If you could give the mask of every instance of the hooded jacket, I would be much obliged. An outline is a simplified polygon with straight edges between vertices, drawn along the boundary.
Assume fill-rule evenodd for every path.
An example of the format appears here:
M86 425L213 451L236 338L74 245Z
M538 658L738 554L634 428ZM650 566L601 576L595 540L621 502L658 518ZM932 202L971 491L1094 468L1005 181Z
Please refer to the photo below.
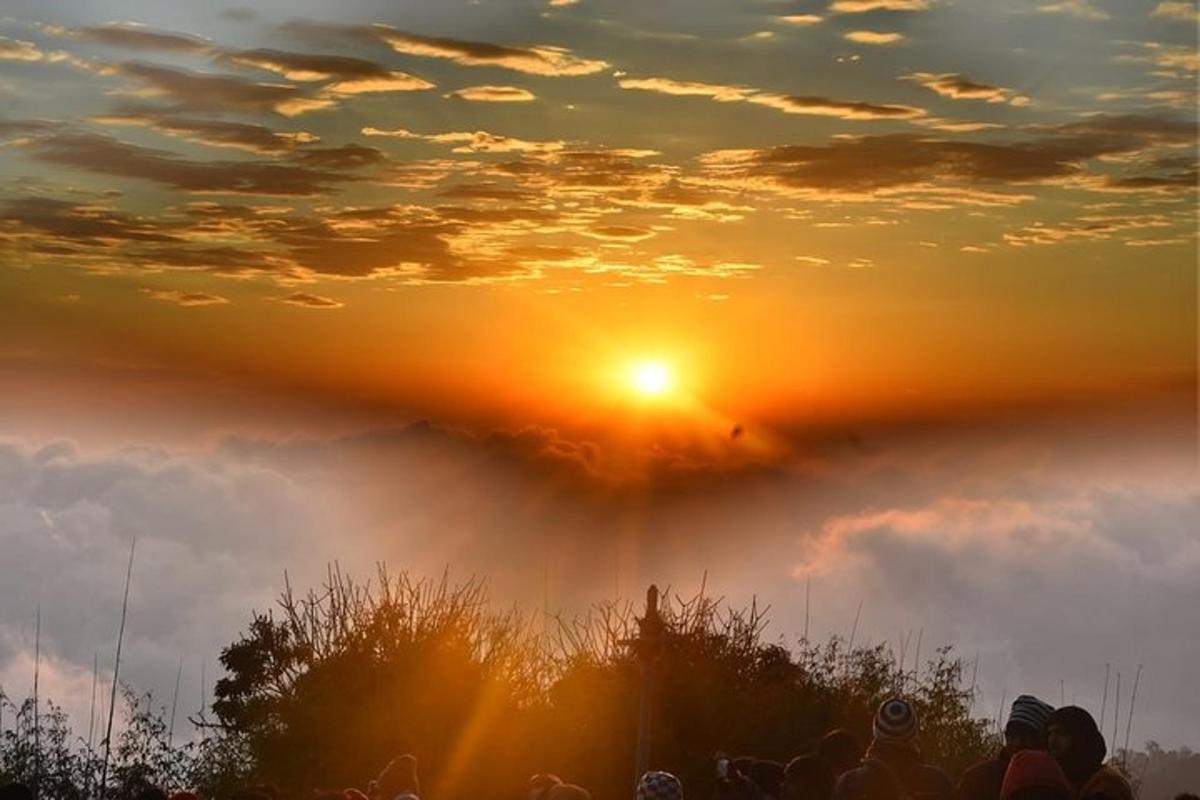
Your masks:
M1076 706L1068 706L1057 710L1047 720L1047 729L1057 727L1066 731L1071 739L1070 751L1059 759L1059 764L1076 793L1078 800L1133 800L1133 791L1127 780L1115 768L1103 764L1106 753L1106 744L1092 716L1085 710Z

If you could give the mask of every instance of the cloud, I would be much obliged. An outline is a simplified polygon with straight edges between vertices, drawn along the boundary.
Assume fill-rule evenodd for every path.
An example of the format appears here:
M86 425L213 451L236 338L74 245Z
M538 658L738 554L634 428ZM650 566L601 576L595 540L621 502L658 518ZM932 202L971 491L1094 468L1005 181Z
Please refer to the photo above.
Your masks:
M910 106L895 104L877 104L858 101L843 101L826 98L762 93L749 97L748 102L768 106L788 113L826 116L849 120L910 120L922 117L926 112L922 109Z
M0 35L0 61L19 61L32 62L41 61L46 55L29 41L16 40Z
M973 81L955 73L938 74L923 72L918 72L903 76L901 80L911 81L944 97L957 100L981 100L990 103L1011 102L1016 105L1021 105L1025 99L1014 93L1011 89Z
M349 26L310 22L293 22L283 26L284 30L306 38L348 37L384 43L397 52L417 56L450 60L466 66L498 67L528 74L547 76L577 76L594 74L610 67L606 61L577 57L566 48L550 45L520 46L419 35L381 24L362 26Z
M1080 121L1042 128L1043 137L1025 141L963 142L909 134L841 137L823 146L798 145L752 150L728 150L709 153L701 160L721 184L774 190L787 194L836 196L840 194L888 199L916 189L933 192L946 191L943 200L985 204L1021 201L986 191L987 186L1069 185L1100 190L1156 191L1182 190L1195 166L1172 162L1144 167L1143 172L1116 177L1084 167L1089 160L1144 152L1155 147L1189 143L1196 138L1196 123L1186 119L1153 115L1096 115Z
M20 231L31 231L47 235L56 239L86 244L109 244L121 241L156 243L177 241L169 226L163 226L148 218L129 215L100 205L84 204L43 197L23 197L9 200L5 206L0 228L14 234Z
M642 227L623 225L598 225L579 232L584 235L589 237L608 241L629 242L640 242L655 236L655 231Z
M308 96L302 89L292 85L256 82L232 75L196 72L179 68L136 62L126 62L106 68L105 72L130 77L144 84L144 89L138 93L143 96L160 97L172 101L177 109L225 112L230 110L249 111L267 111L286 116L292 116L331 107L334 101Z
M1172 222L1165 216L1158 214L1131 214L1127 215L1085 215L1073 221L1054 224L1038 223L1004 234L1004 241L1013 246L1044 245L1053 245L1081 241L1108 241L1115 234L1126 231L1140 231L1172 227Z
M723 102L743 101L758 91L741 86L734 86L688 81L681 81L660 77L651 77L647 78L621 78L617 84L623 89L648 91L677 96L699 96L708 97Z
M1044 4L1037 7L1038 13L1061 15L1092 21L1101 21L1109 19L1110 15L1105 11L1095 7L1090 0L1061 0L1057 2Z
M153 299L172 303L186 307L197 307L226 304L230 301L226 297L203 292L168 290L142 289L143 293Z
M1006 126L999 123L992 123L973 121L968 121L929 117L916 120L916 124L935 130L953 133L969 133L1002 128Z
M913 119L924 116L924 110L909 106L838 100L824 97L798 96L773 93L736 85L726 85L674 80L660 77L645 78L621 78L617 84L624 89L648 91L677 96L696 96L707 97L720 102L747 102L772 108L788 113L827 116L850 120Z
M335 55L321 55L266 49L226 51L218 58L221 62L236 66L254 68L274 72L290 80L301 82L328 82L323 88L325 93L336 95L349 95L374 92L419 91L435 88L433 84L421 78L399 71L391 70L373 62L358 58Z
M76 28L67 28L59 26L42 26L47 33L77 40L97 43L124 50L153 50L187 54L207 53L213 45L209 40L190 34L157 30L134 22L113 22L101 25Z
M7 441L0 445L0 537L6 557L0 561L0 581L22 600L5 604L0 614L0 670L10 697L29 688L18 668L32 663L34 608L41 607L42 695L64 705L86 727L93 655L99 653L101 676L112 667L112 640L121 611L121 593L131 540L138 538L122 660L122 678L142 691L154 691L158 700L170 696L178 658L185 659L185 696L199 697L200 663L207 660L211 690L216 655L247 620L250 609L269 605L285 561L313 577L320 569L305 552L329 551L316 534L330 517L293 479L278 471L214 457L170 455L160 448L132 448L104 453L84 453L68 441L50 441L37 446Z
M169 152L128 143L103 134L64 131L33 139L24 145L38 161L97 173L149 181L187 192L214 192L284 196L307 196L327 193L336 184L359 179L353 172L357 168L381 161L384 157L377 151L359 146L332 148L313 148L295 154L291 162L245 161L200 161L184 158Z
M1164 0L1157 5L1152 13L1153 17L1160 17L1192 23L1200 22L1200 13L1194 0Z
M779 21L792 25L801 26L809 26L821 23L824 19L822 16L814 14L794 14L777 17Z
M933 4L932 0L834 0L828 9L834 13L864 13L876 11L922 11L931 8Z
M896 32L882 32L874 31L858 30L846 32L843 38L854 43L872 45L887 45L899 43L905 39L903 34Z
M393 129L389 130L367 127L360 132L368 136L427 141L439 144L454 144L453 152L464 153L472 152L481 153L551 153L561 151L566 144L561 141L533 141L498 135L484 131L466 132L449 132L433 134L425 134L415 133L406 129Z
M519 102L530 102L536 100L536 96L526 89L512 86L481 85L458 89L448 93L445 97L468 101L506 103Z
M277 154L289 152L298 147L320 141L316 135L305 131L277 131L258 124L196 118L181 116L157 108L129 108L91 118L93 122L111 125L131 125L148 127L160 133L213 147L230 148L259 154Z
M301 292L295 292L279 298L279 302L308 308L319 309L332 309L341 308L345 305L339 301L327 297Z

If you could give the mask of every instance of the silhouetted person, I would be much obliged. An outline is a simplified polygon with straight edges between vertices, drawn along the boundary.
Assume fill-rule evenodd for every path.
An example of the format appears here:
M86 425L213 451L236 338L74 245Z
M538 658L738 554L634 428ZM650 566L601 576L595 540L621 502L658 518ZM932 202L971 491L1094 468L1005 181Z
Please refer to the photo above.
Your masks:
M636 800L684 800L683 787L679 780L671 773L660 771L651 771L644 774L639 781L636 790Z
M276 785L268 783L257 784L237 789L231 794L231 800L279 800L282 796L282 794Z
M908 797L895 772L882 761L868 757L860 766L846 773L840 778L835 793L835 797L841 792L845 792L844 796L853 800L904 800Z
M1073 791L1064 773L1052 756L1047 751L1028 749L1015 752L1009 760L999 796L1001 800L1072 800Z
M819 742L816 751L816 755L827 767L831 781L835 781L843 774L859 765L863 756L863 747L857 736L845 729L834 729L826 734Z
M141 787L133 793L134 800L168 800L168 796L164 790L155 786L146 785Z
M782 800L830 800L834 783L829 766L817 755L803 755L792 759L784 769L784 778L780 796Z
M745 772L754 759L746 757L731 760L719 755L717 762L717 771L713 794L713 800L765 800L766 795Z
M8 783L0 787L0 800L33 800L34 796L32 791L29 787L22 783Z
M529 800L591 800L591 794L580 786L563 782L558 776L551 774L541 774L531 777L530 784Z
M1103 763L1106 752L1106 743L1090 713L1078 706L1068 706L1053 712L1047 721L1048 743L1050 752L1063 770L1079 800L1133 800L1132 788L1123 775L1114 768Z
M784 775L784 766L778 762L772 760L749 757L736 758L734 763L739 772L751 781L762 792L773 798L778 798L781 792Z
M862 800L870 792L887 792L888 781L878 774L883 768L892 775L902 794L914 800L952 800L954 791L948 776L940 769L922 762L917 742L918 720L910 702L900 698L893 698L881 704L873 721L873 739L861 766L842 775L838 780L833 794L834 800Z
M376 779L369 784L366 794L373 800L390 800L407 795L414 798L418 797L420 791L417 773L417 759L408 753L399 756L387 764Z
M962 776L956 794L958 800L998 800L1009 763L1015 753L1025 750L1047 750L1046 721L1054 710L1052 706L1031 695L1020 695L1012 704L1009 717L1004 730L1005 744L998 755L994 758L980 762L967 769Z

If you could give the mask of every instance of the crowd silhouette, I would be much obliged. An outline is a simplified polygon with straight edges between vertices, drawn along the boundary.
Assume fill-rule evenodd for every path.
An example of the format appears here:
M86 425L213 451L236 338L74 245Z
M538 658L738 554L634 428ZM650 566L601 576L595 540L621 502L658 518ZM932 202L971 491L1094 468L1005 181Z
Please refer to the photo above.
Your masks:
M812 752L796 756L785 764L772 760L715 753L711 785L685 787L679 778L667 771L649 770L639 777L629 794L636 800L681 800L707 797L713 800L1135 800L1130 781L1115 764L1105 764L1107 745L1091 713L1075 705L1056 709L1032 695L1020 695L1012 704L1004 730L1004 745L993 757L967 768L955 783L944 769L923 759L920 743L920 722L911 702L898 696L881 703L871 723L872 738L865 746L848 730L836 729L822 737ZM422 800L417 758L406 753L395 758L363 786L335 790L313 789L307 800ZM549 773L531 777L526 800L592 800L588 789ZM134 789L127 800L207 800L194 792L167 793L149 784ZM229 800L285 800L284 794L272 784L251 785L234 791ZM22 783L0 787L0 800L35 800L35 794ZM1182 794L1175 800L1200 800L1194 795Z

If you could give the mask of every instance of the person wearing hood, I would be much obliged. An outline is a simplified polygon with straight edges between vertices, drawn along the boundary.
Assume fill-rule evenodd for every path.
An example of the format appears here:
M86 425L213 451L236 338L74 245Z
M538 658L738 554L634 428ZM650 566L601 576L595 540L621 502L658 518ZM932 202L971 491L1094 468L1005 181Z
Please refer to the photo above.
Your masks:
M876 773L885 770L893 775L903 794L913 800L951 800L954 795L954 788L949 778L941 769L922 762L919 748L917 744L918 722L915 710L907 700L896 697L882 703L873 719L873 740L865 755L861 766L842 775L838 780L833 793L834 800L859 800L868 796L868 787L878 783Z
M1063 770L1078 800L1133 800L1133 791L1125 777L1114 767L1105 765L1106 743L1090 713L1076 705L1057 709L1047 720L1048 746L1051 754Z
M1052 706L1031 695L1021 695L1013 701L1009 717L1004 730L1005 745L995 757L978 763L967 769L961 777L956 794L957 800L999 800L1006 771L1014 754L1027 750L1047 750L1046 721L1054 710Z

